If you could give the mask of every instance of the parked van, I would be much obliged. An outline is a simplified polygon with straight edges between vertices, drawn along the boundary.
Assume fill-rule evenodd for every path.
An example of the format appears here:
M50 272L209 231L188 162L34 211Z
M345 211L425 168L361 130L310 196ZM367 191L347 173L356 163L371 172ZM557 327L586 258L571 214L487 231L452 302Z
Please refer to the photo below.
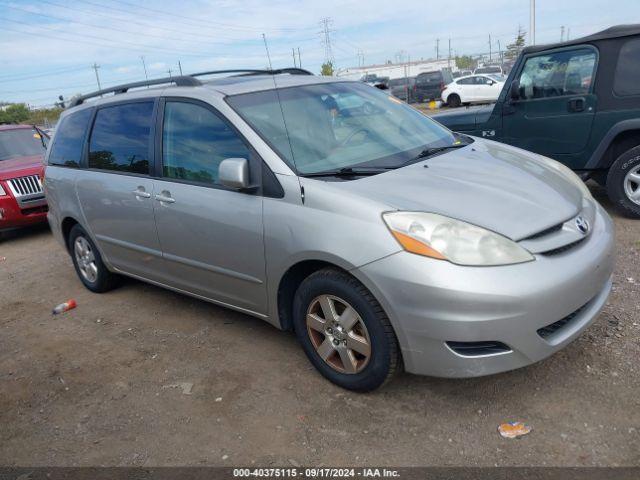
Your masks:
M123 85L77 98L62 115L46 159L45 188L50 207L48 218L55 236L68 251L80 280L91 292L105 292L115 287L122 274L261 318L281 329L294 330L311 363L328 379L345 388L361 391L377 388L403 368L411 373L448 377L467 377L491 374L532 364L565 347L593 322L609 296L613 266L613 228L611 220L578 177L561 164L514 147L454 133L399 100L361 82L314 76L294 69L283 71L244 71L202 82L204 74Z

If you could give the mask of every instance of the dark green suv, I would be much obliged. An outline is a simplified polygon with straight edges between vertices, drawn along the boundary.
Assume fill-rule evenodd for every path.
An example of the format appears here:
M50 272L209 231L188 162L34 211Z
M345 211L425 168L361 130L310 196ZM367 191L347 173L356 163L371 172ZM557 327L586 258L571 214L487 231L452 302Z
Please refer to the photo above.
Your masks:
M626 25L613 27L593 35L558 44L526 47L517 60L496 103L490 106L445 112L432 117L453 130L506 143L556 159L579 173L584 180L592 178L605 187L611 199L622 212L640 218L640 25Z

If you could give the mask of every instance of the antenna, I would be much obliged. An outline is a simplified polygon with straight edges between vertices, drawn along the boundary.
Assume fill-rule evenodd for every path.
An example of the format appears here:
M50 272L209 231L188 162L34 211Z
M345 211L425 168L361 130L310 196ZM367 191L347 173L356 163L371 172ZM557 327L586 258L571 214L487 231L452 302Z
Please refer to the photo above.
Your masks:
M266 36L263 32L262 35L265 47L269 65L269 69L271 70L273 69L272 66L270 55L267 43Z
M146 66L145 59L144 55L140 56L143 66L145 77L145 78L148 82L148 74Z
M94 65L93 63L92 67L94 69L97 83L98 89L99 90L101 90L101 87L99 77L98 70L100 67L101 66L96 63L94 61Z

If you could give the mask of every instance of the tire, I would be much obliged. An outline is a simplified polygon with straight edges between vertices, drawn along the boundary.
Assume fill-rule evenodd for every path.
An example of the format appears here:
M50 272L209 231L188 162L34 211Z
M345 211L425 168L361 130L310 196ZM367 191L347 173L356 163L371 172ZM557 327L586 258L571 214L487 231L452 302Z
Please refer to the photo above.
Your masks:
M627 216L634 218L640 218L640 146L636 146L619 156L610 168L607 177L606 186L608 195L611 200L619 212Z
M329 268L316 272L305 279L296 292L293 308L295 332L308 358L320 373L330 381L346 389L361 392L374 390L390 380L402 367L400 351L395 333L383 309L370 292L356 279L344 272ZM334 312L334 322L327 318L325 306ZM308 322L308 314L314 320Z
M68 240L69 251L72 258L75 269L78 276L86 288L96 293L103 293L111 290L117 287L120 282L120 277L109 271L103 262L100 254L94 243L84 229L79 225L75 225L70 232ZM93 268L89 265L93 263Z
M452 108L456 108L460 107L461 103L461 99L459 95L453 93L451 94L450 94L447 100L448 105Z

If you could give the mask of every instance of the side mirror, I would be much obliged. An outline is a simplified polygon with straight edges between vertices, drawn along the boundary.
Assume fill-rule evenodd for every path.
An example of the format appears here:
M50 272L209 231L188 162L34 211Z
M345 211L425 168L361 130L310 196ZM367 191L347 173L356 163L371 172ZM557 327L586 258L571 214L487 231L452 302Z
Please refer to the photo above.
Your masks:
M224 160L220 163L218 173L219 181L222 185L239 190L243 190L249 188L249 167L248 160L243 158L229 158Z
M520 99L520 94L519 89L520 91L520 85L518 80L514 80L511 84L509 94L510 94L510 98L512 101L516 101Z

